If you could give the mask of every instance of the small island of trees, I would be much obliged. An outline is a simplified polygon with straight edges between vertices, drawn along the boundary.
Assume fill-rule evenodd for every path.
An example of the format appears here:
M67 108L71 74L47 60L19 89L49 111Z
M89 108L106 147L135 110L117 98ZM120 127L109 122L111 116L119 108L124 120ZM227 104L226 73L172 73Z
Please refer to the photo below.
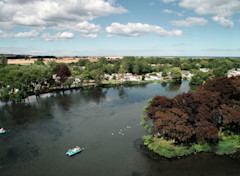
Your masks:
M149 105L144 109L145 117L141 124L151 132L154 134L143 136L144 144L150 149L162 156L169 158L183 156L199 152L213 152L219 154L231 154L236 152L240 147L240 76L235 77L220 77L213 79L198 87L196 93L185 93L178 95L173 98L168 98L164 96L156 96L151 100L149 100Z

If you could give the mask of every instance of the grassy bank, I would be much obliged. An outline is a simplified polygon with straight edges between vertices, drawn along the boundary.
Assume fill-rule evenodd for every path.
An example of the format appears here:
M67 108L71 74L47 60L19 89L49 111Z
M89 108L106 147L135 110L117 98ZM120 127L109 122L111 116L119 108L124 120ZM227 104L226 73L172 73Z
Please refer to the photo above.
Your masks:
M217 144L211 144L204 142L206 143L187 145L178 145L174 143L174 140L167 140L162 137L158 137L156 136L152 137L151 135L147 135L143 136L144 143L148 148L161 156L168 158L172 158L177 157L186 156L200 152L213 152L220 155L225 154L231 154L235 153L239 148L240 150L240 135L233 135L223 136L222 137Z

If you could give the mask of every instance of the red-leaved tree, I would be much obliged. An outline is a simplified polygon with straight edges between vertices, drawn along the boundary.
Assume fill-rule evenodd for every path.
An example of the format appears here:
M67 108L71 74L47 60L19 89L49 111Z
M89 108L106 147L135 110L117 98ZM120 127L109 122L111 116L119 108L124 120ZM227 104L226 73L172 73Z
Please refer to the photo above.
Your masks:
M60 78L60 82L63 83L66 81L71 74L71 73L68 67L63 65L61 66L60 67L57 71L57 76L61 77Z
M239 89L240 81L240 77L228 78L223 77L219 78L213 79L198 88L196 93L183 93L171 99L164 96L155 96L148 107L147 116L146 114L145 120L153 119L153 129L162 134L167 138L175 139L176 142L183 143L188 143L213 140L218 139L218 132L220 127L226 130L229 130L235 132L239 132L240 122L240 87Z

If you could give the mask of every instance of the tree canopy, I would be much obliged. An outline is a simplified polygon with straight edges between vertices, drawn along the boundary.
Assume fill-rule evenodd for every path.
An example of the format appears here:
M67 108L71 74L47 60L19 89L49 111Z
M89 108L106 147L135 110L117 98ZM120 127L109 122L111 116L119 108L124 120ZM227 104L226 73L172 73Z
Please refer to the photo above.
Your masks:
M205 141L213 141L218 139L218 134L219 130L227 130L235 133L239 133L240 127L240 76L231 78L221 77L210 80L206 84L199 86L196 93L184 93L170 99L164 96L155 96L152 100L148 107L147 115L144 120L153 120L153 129L158 132L164 135L164 137L176 140L179 143L189 143Z

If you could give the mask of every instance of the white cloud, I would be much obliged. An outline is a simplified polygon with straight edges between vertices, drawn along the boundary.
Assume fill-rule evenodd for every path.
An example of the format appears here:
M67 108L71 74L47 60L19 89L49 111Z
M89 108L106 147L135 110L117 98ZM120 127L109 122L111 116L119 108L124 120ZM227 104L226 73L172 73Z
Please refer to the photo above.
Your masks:
M74 37L74 34L70 32L64 32L60 33L61 32L57 33L53 35L52 35L49 33L45 33L41 36L44 40L49 41L57 40L62 39L70 39Z
M173 11L168 9L164 9L163 12L169 14L175 13Z
M13 33L7 33L3 31L0 30L0 38L33 38L39 36L39 32L35 30L32 30L28 32L20 32L15 34Z
M182 16L183 14L179 12L170 10L171 9L165 9L161 12L168 14L176 14L178 16Z
M20 32L16 34L15 35L16 38L20 38L31 37L35 37L39 36L39 32L35 31L37 30L33 30L29 32Z
M97 38L97 34L82 34L83 37L88 38Z
M205 15L212 14L216 16L212 18L214 19L213 20L222 25L227 27L232 26L233 22L231 20L225 19L225 17L231 17L233 14L240 13L240 1L238 0L181 0L181 3L180 1L179 6L187 9L193 9L197 14L201 15Z
M174 30L168 31L163 28L159 26L146 24L138 23L129 23L125 25L124 24L116 23L112 23L111 26L106 27L106 30L108 33L120 35L124 36L135 37L141 36L147 34L154 33L160 36L178 36L182 35L182 31L180 30Z
M222 25L226 27L232 28L234 25L233 21L229 20L230 19L225 19L225 17L222 17L216 16L212 18L213 20L213 21L217 22L217 23Z
M0 34L6 33L4 31L0 29Z
M207 24L208 22L206 19L202 18L193 17L189 17L184 20L172 21L171 20L171 24L177 26L183 26L188 27L198 25L203 26Z
M90 23L87 21L82 21L84 22L74 23L66 23L58 24L57 26L51 27L51 29L60 30L70 30L76 32L78 32L84 37L96 38L97 37L97 33L99 33L102 29L100 25L95 25L97 24Z
M175 2L175 0L161 0L165 3Z
M238 0L216 0L212 1L206 0L182 0L179 4L180 6L188 9L192 9L198 14L216 14L219 16L230 16L235 13L240 13L240 1Z
M107 1L103 0L9 0L7 1L0 1L0 23L1 27L8 26L22 26L42 28L42 29L63 28L66 30L72 29L71 25L72 26L76 26L87 21L103 16L107 16L113 14L120 14L125 13L128 11L120 5L116 5L114 1L112 0ZM87 33L92 33L90 32L85 32L84 35ZM88 28L91 30L93 28Z

